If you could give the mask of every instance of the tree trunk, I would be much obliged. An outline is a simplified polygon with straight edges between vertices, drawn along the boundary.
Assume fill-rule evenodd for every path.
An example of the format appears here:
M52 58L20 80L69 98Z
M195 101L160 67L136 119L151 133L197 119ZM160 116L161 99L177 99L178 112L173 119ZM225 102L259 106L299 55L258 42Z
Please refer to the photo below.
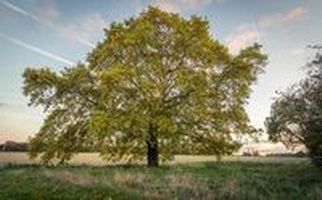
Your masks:
M147 156L148 167L158 167L159 165L159 151L157 137L155 135L153 126L150 126L149 133L149 139L147 141L147 149L148 147Z

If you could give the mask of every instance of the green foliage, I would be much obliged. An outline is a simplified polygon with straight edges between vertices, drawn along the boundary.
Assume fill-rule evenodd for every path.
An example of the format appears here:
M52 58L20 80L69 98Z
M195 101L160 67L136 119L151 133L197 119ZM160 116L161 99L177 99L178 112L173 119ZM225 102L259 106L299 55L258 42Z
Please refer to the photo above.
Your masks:
M300 82L295 84L286 91L279 94L279 96L272 105L271 110L271 115L267 118L265 122L270 139L275 142L280 141L288 147L293 147L300 144L304 144L308 149L313 160L313 162L319 166L322 166L322 101L321 103L322 95L322 54L318 51L314 59L307 64L307 77ZM321 51L321 48L314 47Z
M91 113L90 111L97 102L97 96L99 91L94 87L94 78L84 65L79 65L69 69L65 69L60 75L46 68L42 69L26 69L23 75L24 79L24 94L30 97L30 101L31 105L40 105L44 107L47 114L46 118L42 126L36 136L30 139L29 151L32 158L37 157L39 153L46 152L41 155L43 161L47 162L56 157L63 162L71 157L72 153L87 146L92 145L92 141L91 137L88 133L88 125Z
M90 143L96 146L107 159L116 159L125 158L131 160L141 159L146 155L149 144L156 154L160 154L162 159L168 159L177 149L185 149L190 152L213 154L219 156L231 153L240 145L233 139L233 135L252 133L256 130L251 127L244 107L251 91L250 87L266 63L267 57L260 52L260 46L256 44L241 50L238 55L231 55L227 48L212 37L209 31L208 21L195 15L188 19L150 7L136 18L132 18L120 23L113 23L105 31L106 37L88 56L88 65L79 64L60 73L53 72L48 69L27 69L24 74L24 91L26 96L30 97L31 104L45 106L48 115L40 131L31 141L31 155L36 157L41 150L46 151L42 158L46 161L58 156L62 161L69 159L72 153L78 146Z

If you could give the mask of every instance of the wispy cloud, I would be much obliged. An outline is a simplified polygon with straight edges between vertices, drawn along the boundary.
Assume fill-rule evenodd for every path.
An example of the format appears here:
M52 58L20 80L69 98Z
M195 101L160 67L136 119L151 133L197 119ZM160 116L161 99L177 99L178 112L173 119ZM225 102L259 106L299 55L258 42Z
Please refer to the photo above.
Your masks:
M230 50L234 53L238 52L241 49L256 42L262 42L264 36L267 30L277 27L289 25L299 21L305 17L306 11L305 7L295 7L283 12L273 13L273 14L261 16L258 20L251 24L243 24L237 28L234 34L231 35L226 38L226 41L228 45Z
M2 38L7 41L11 43L19 46L24 48L28 50L39 54L46 57L60 62L68 65L72 65L76 64L74 62L56 54L49 52L40 48L34 46L30 44L28 44L22 41L12 37L10 37L1 33L0 34L0 38Z
M285 14L283 20L285 22L292 22L297 21L303 18L306 13L306 10L302 7L297 7L293 9L291 9L287 14L286 12L286 16Z
M102 33L103 28L107 26L107 24L100 14L96 13L91 13L79 18L75 23L67 25L61 30L63 33L65 35L72 38L82 38L88 40L92 37L98 33Z
M255 24L246 24L248 25L243 25L239 27L238 26L237 32L233 35L229 36L227 39L228 46L230 50L234 53L236 53L241 49L246 46L248 46L256 42L260 42L262 36L260 32L257 28Z
M169 12L177 13L184 9L193 9L193 10L202 8L212 3L218 3L223 1L225 0L158 0L154 2L154 5L158 6L159 8Z
M284 25L291 24L300 20L303 19L306 13L306 9L303 7L295 7L291 9L284 12L272 13L274 14L267 15L260 17L260 18L257 23L260 28L265 29Z
M41 6L36 12L37 14L32 13L16 5L5 0L0 0L0 3L6 7L7 8L19 14L29 18L38 23L39 24L46 26L56 31L65 37L76 41L82 44L90 47L94 47L95 45L87 39L80 36L82 34L80 33L76 34L76 28L73 35L71 35L69 30L69 26L57 25L59 24L54 23L53 19L58 16L58 11L54 8L54 4L46 4L45 6Z

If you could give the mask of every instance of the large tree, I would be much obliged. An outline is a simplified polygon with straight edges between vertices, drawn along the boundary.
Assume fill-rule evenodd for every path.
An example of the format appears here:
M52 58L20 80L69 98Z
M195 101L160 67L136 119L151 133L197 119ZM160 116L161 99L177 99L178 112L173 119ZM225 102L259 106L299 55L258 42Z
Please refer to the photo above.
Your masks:
M271 107L271 114L265 121L270 140L276 142L280 141L290 148L303 144L306 146L315 164L322 167L322 61L321 46L313 46L312 48L317 49L318 51L313 59L306 64L307 76L299 82L292 85L289 89L284 92L280 92Z
M35 69L28 68L24 74L24 94L30 98L31 104L44 106L47 116L41 129L30 141L31 156L36 157L40 152L44 161L48 161L55 157L59 158L62 162L69 159L72 154L84 145L93 146L107 159L126 159L130 160L143 159L146 154L148 166L157 166L160 158L168 159L175 152L184 149L189 152L213 154L219 156L231 153L240 145L236 139L240 134L254 133L255 129L249 125L249 120L244 108L251 91L250 87L264 67L267 57L260 52L260 45L255 44L240 51L238 55L230 54L227 48L210 35L208 21L200 17L193 16L188 19L162 11L157 8L150 7L135 18L131 18L120 23L113 23L105 31L106 38L88 55L86 64L79 64L58 73L47 68Z

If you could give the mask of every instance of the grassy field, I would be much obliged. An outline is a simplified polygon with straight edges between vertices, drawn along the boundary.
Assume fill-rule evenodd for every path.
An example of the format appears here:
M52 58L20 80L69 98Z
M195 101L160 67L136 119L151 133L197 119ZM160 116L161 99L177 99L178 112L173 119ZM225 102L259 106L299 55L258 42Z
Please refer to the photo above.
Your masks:
M286 157L280 158L282 157L254 157L232 156L226 156L222 158L222 161L240 162L273 163L291 163L308 162L307 158ZM0 152L0 166L9 165L7 164L18 165L35 164L39 164L39 160L29 160L28 155L22 152ZM111 165L116 163L110 163L100 158L98 153L78 153L72 157L68 164L75 165L86 165L99 166L103 166L107 164ZM217 158L214 156L204 156L200 155L196 156L192 155L176 155L173 161L168 162L167 164L179 164L201 162L216 162ZM122 161L115 164L124 164Z
M111 166L87 166L89 165L47 167L36 165L1 165L0 170L0 199L284 199L322 199L322 172L315 168L306 160L300 160L284 158L260 158L255 159L247 158L228 158L222 162L205 161L206 157L187 157L179 156L176 163L164 165L159 168L147 168L143 166L127 166L123 165Z

